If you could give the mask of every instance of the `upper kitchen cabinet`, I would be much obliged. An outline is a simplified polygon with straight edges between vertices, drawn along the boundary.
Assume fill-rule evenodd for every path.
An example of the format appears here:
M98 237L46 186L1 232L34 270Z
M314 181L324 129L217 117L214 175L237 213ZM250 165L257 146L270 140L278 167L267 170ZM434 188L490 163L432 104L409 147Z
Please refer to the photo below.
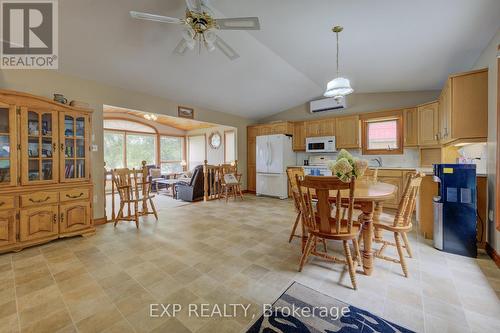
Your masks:
M449 77L439 99L439 115L440 129L439 134L441 143L446 143L460 139L487 139L488 115L488 73L487 69L480 70L457 74Z
M353 116L341 117L336 118L336 144L337 148L360 148L360 122L358 114Z
M418 112L417 108L409 108L403 110L404 126L404 147L416 147L418 144Z
M294 123L293 136L293 150L296 151L305 151L306 147L305 141L306 135L306 133L305 122L301 121L303 122L296 122Z
M439 144L439 106L438 102L433 102L418 106L418 127L419 131L418 140L418 146L431 146Z
M331 136L335 136L336 130L336 118L328 118L326 119L322 119L309 121L305 122L305 137L318 137Z

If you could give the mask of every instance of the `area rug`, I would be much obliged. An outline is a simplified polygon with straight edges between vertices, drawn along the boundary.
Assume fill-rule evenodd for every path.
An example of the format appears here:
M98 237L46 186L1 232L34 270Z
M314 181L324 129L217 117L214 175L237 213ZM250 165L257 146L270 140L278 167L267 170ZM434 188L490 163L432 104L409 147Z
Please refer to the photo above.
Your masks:
M263 308L263 314L250 328L246 333L324 333L340 332L344 333L359 332L365 333L380 332L384 333L395 332L414 332L410 330L393 323L362 309L358 308L309 288L295 281L273 304Z

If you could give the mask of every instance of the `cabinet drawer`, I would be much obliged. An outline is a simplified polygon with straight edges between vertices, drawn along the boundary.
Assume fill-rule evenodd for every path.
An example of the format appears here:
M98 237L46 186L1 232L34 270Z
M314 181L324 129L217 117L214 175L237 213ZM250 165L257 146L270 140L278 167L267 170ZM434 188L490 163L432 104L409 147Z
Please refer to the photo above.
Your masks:
M402 171L397 170L393 170L379 169L378 172L378 176L381 177L402 177L403 174Z
M12 209L15 208L15 197L4 196L0 196L0 210Z
M88 188L77 188L75 189L64 190L60 192L60 194L61 202L65 202L75 200L89 199L89 192L90 192Z
M35 192L33 193L25 194L21 195L21 207L29 207L37 205L43 205L57 203L58 201L58 193L56 192Z

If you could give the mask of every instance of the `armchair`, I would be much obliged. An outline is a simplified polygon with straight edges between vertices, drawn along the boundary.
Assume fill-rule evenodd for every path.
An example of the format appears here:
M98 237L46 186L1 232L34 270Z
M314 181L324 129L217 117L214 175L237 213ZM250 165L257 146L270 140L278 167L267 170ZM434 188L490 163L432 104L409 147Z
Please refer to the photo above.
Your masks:
M181 181L174 186L176 187L177 199L185 201L196 201L203 198L204 194L204 176L203 167L204 166L200 165L195 167L193 174L189 183Z

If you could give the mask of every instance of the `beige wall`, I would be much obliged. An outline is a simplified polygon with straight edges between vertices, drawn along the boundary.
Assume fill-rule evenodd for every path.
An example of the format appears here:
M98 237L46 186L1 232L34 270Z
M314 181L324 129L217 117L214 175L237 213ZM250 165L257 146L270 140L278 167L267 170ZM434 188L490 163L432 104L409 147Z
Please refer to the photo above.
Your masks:
M165 99L114 87L96 82L65 75L49 70L2 70L0 74L0 88L25 92L51 98L53 93L62 93L70 100L76 100L88 102L95 111L93 115L93 143L98 145L98 151L92 154L92 173L95 187L94 210L94 218L100 218L104 216L103 179L103 105L110 105L139 110L147 112L177 116L177 102ZM251 121L244 118L212 110L192 106L195 110L195 118L198 120L236 127L238 131L238 149L241 168L242 173L246 174L246 127ZM246 183L246 177L242 178Z
M498 89L497 87L498 81L497 57L498 53L497 49L500 44L500 29L488 45L483 51L473 68L476 69L488 67L488 120L488 163L487 167L488 179L488 212L493 211L494 216L499 213L494 211L495 201L500 199L495 197L495 192L496 172L496 165L499 157L496 156L496 151L498 135L497 120L497 95ZM488 243L500 253L500 232L495 229L495 218L489 219L488 228Z
M377 93L368 93L352 94L347 97L347 110L323 112L315 114L309 113L309 102L285 111L260 119L259 122L263 122L281 120L297 121L330 116L347 115L355 113L370 112L387 109L409 107L431 101L436 100L441 91L418 91L414 92L399 92Z

